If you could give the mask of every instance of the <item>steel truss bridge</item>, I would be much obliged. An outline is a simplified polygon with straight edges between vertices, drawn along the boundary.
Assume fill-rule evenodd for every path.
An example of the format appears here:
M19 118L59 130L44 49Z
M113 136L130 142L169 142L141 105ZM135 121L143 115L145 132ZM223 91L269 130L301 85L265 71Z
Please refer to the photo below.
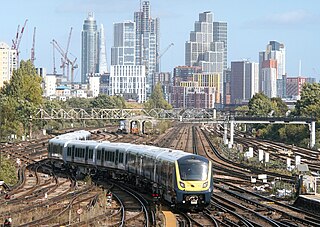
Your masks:
M186 123L197 123L220 124L224 124L225 131L224 136L225 140L227 140L227 130L229 124L230 126L230 144L233 144L234 128L236 124L308 124L310 129L310 148L315 145L316 118L296 117L263 117L243 116L231 115L227 113L216 112L216 109L173 109L169 110L159 109L153 109L149 110L141 109L87 109L75 108L73 109L50 109L52 110L39 109L31 120L35 119L40 120L122 120L126 119L129 120L141 116L141 118L145 117L149 117L160 120L177 120Z
M169 110L159 109L153 109L149 110L141 109L91 109L87 110L79 108L75 108L73 109L53 109L49 110L39 109L36 113L32 118L34 119L49 120L89 120L98 119L102 120L105 119L116 120L129 119L133 117L141 115L158 119L169 120L194 119L215 119L216 117L214 116L215 110L213 109L173 109Z

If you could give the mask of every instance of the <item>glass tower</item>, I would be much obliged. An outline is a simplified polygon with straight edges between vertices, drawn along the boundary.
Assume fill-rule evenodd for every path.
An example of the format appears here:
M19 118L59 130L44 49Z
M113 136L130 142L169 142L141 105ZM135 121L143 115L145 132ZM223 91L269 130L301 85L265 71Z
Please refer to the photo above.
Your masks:
M150 11L150 1L144 1L141 6L140 11L134 13L134 21L136 25L136 57L135 55L137 65L145 65L146 69L147 79L147 94L150 95L152 91L154 86L153 81L154 74L159 71L159 63L158 59L159 53L159 42L160 44L159 29L160 27L159 18L151 18Z
M82 49L81 70L81 83L88 83L87 79L89 74L94 74L99 72L99 48L98 50L99 33L97 29L96 21L94 17L93 13L89 13L87 19L84 21L82 33Z
M136 61L135 54L135 23L131 21L125 21L127 22L119 23L114 23L114 43L112 48L111 49L111 65L135 65L135 59Z

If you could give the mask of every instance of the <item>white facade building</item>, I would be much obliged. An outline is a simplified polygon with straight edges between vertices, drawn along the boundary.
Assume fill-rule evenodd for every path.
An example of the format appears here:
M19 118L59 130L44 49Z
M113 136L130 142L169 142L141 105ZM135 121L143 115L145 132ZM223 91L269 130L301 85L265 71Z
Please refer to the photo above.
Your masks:
M98 75L94 75L89 77L89 87L88 92L90 97L97 97L99 95L100 91L100 76Z
M136 97L136 99L140 104L146 100L146 81L145 66L141 65L111 65L110 76L110 95L116 95L129 96Z
M6 43L2 42L0 42L0 88L3 87L5 81L9 81L11 79L12 75L14 69L17 69L17 54L16 50L12 50Z
M286 52L284 44L280 43L276 41L270 41L266 48L266 51L260 52L259 55L260 76L260 90L264 92L265 87L271 86L271 85L267 85L263 84L264 81L262 73L263 72L262 68L266 68L264 66L264 62L269 61L269 60L276 61L276 70L277 68L276 76L276 80L282 78L282 76L286 74ZM277 91L277 83L272 83L272 84L273 88L271 89ZM281 96L281 94L275 94L277 95L273 97Z
M271 68L262 68L262 90L261 90L266 96L270 98L277 97L277 69L275 68Z
M45 97L54 96L56 93L56 76L52 74L51 75L49 74L50 75L45 75L44 78L44 85L43 90L44 88L44 93L43 93Z

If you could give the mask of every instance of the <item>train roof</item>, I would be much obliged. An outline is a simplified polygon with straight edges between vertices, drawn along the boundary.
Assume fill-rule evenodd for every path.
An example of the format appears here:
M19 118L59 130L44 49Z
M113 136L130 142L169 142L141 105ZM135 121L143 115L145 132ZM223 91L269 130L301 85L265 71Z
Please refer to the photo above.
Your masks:
M87 131L82 130L58 136L50 140L61 144L68 143L81 145L96 146L99 148L106 148L104 149L111 148L116 149L118 148L127 152L147 156L153 159L161 160L166 161L173 162L183 157L190 156L197 156L194 154L188 153L181 150L177 150L168 148L163 148L154 146L146 145L141 145L126 143L112 143L105 141L100 142L92 140L77 140L80 138L87 138L91 133Z

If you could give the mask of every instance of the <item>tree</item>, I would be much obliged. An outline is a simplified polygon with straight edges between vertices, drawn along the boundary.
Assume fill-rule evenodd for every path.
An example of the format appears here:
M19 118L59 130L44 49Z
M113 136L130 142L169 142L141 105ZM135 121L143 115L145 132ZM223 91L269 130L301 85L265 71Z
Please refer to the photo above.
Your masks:
M30 60L28 61L21 61L19 69L13 71L13 74L10 81L6 82L0 93L1 95L0 103L1 107L1 112L7 114L1 114L1 124L2 134L8 135L8 133L16 134L20 135L25 133L27 129L31 126L31 118L43 102L42 95L42 91L41 84L42 80L40 76L38 76L34 67Z
M248 114L250 115L257 116L265 116L269 114L272 110L272 103L268 97L262 93L256 93L250 100L248 106L249 106L249 110Z
M274 110L274 115L277 116L285 116L288 110L288 107L285 102L283 102L281 98L277 97L275 98L271 98L272 109Z
M105 94L99 94L98 97L96 97L91 101L90 106L93 108L112 109L116 108L120 109L125 108L125 101L123 97L117 96L109 96Z
M301 99L297 101L297 103L295 107L295 114L298 116L313 116L317 118L319 121L320 117L320 98L319 100L320 94L320 83L315 83L309 84L311 83L305 83L302 89L301 94Z
M144 105L146 109L160 108L165 109L167 110L172 108L172 107L164 98L162 90L161 85L159 82L155 87L154 90L151 95L148 101Z
M0 160L1 160L0 165L1 165L0 170L0 179L4 181L6 184L13 185L17 182L17 177L16 170L14 166L14 162L13 164L12 161L8 159L3 155L1 155Z
M90 108L91 103L92 99L84 98L78 98L74 97L69 99L65 103L67 107L72 108L79 108L86 109Z

